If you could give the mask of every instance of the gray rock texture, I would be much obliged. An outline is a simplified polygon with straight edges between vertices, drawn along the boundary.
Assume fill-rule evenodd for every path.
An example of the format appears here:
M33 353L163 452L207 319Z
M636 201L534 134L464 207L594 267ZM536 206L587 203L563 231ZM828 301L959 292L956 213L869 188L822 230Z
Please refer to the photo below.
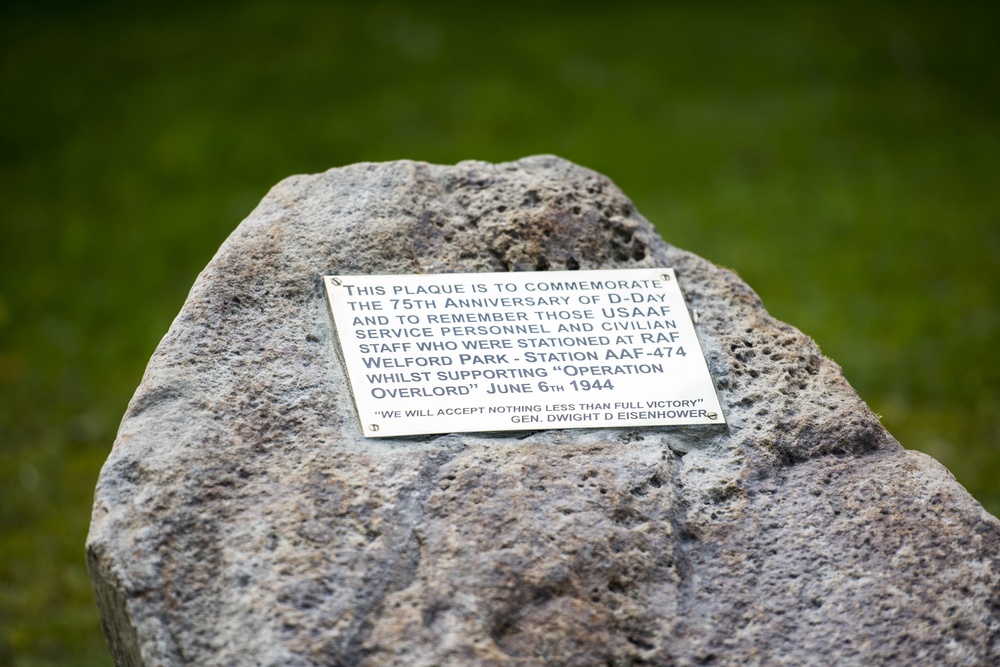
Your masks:
M282 181L235 231L197 280L185 305L149 363L98 483L86 554L109 643L117 665L782 665L1000 665L1000 525L933 458L901 448L809 337L769 316L754 292L733 273L666 243L608 178L555 157L540 156L505 164L470 162L445 167L413 162L361 164ZM701 313L697 329L727 416L728 428L590 429L367 440L361 434L319 277L323 273L485 272L673 266L690 306Z

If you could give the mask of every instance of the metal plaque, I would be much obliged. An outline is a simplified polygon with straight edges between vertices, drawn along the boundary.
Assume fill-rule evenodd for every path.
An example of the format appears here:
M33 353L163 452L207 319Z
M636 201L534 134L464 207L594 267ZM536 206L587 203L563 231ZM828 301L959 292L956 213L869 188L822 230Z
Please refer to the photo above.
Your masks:
M438 433L726 423L695 330L672 268L594 271L403 275L328 276L323 277L364 434L370 438Z

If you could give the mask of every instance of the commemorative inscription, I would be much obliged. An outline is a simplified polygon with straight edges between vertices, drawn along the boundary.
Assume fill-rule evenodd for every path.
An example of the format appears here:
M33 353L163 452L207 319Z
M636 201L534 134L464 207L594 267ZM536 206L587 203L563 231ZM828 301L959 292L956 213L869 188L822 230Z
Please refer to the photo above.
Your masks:
M674 271L668 268L594 271L407 275L324 276L324 281L364 435L370 438L436 433L671 425L724 424L724 416Z

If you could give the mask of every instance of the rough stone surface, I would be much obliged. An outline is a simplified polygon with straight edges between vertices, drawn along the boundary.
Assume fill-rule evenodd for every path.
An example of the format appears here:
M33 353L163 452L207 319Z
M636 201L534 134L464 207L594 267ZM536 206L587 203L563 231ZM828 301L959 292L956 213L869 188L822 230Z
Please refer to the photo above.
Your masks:
M118 665L659 665L1000 664L1000 525L933 458L901 448L809 337L769 316L752 290L732 273L664 242L609 179L552 156L496 165L469 161L450 168L411 162L361 164L282 181L234 232L196 282L182 310L152 358L98 483L86 554L110 645ZM699 333L730 427L571 430L371 440L361 435L318 276L324 273L402 273L647 267L674 266L690 306L700 311Z

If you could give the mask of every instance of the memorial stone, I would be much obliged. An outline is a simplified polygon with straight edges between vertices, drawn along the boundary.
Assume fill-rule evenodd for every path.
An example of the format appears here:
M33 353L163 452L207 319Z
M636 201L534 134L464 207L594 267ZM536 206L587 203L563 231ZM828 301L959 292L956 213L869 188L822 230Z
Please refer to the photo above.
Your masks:
M106 635L116 665L659 665L1000 664L1000 525L933 458L901 448L809 337L768 315L756 294L733 273L665 242L608 178L550 155L503 164L472 162L441 166L406 161L356 165L281 181L227 240L202 274L154 355L127 411L97 486L86 555ZM724 416L719 423L568 428L365 437L330 309L324 276L474 273L495 279L504 272L647 269L670 268L685 302ZM660 377L624 375L612 378L658 390ZM388 397L389 413L405 401Z

